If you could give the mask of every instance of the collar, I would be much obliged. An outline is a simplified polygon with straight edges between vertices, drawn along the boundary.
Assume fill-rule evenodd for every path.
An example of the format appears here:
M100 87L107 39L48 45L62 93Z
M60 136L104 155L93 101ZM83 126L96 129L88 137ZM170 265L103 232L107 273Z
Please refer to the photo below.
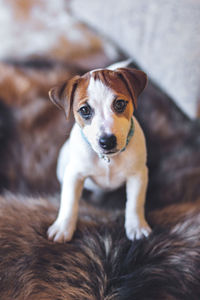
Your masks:
M124 152L126 149L130 141L134 134L135 128L133 118L131 118L131 124L129 132L127 138L125 147L119 152ZM99 157L103 159L108 162L110 162L110 158L109 157L105 155L99 154ZM86 143L91 146L88 140L84 134L82 128L81 130L81 134L83 138L86 142Z
M135 128L133 118L131 118L131 124L129 132L127 138L125 147L121 150L121 152L125 151L127 146L128 146L129 143L134 134Z

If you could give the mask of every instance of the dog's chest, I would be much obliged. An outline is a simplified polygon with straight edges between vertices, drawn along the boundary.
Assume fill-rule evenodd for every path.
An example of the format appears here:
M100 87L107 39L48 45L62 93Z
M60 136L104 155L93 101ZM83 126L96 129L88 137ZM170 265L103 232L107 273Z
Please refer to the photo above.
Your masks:
M102 159L100 159L95 165L91 176L90 177L97 185L103 189L110 190L115 189L119 187L125 183L126 179L126 173L123 165L122 165L119 160L118 163L112 161L112 158L110 162L107 162Z

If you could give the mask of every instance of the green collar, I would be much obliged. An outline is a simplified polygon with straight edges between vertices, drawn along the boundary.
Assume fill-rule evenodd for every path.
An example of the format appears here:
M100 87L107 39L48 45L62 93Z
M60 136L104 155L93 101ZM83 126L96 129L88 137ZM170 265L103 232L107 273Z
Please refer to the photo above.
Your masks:
M129 143L134 134L135 129L134 125L133 118L131 118L131 125L127 138L125 147L121 150L121 152L125 151L127 146L128 146Z

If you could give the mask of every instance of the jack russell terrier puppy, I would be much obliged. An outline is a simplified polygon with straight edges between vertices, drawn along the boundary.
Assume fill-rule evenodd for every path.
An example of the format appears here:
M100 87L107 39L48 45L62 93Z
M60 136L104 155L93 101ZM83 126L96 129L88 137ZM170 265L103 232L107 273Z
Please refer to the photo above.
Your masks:
M76 76L62 85L51 89L49 93L51 101L64 110L68 119L72 110L76 121L71 132L70 137L63 146L60 152L58 161L57 174L58 178L62 185L60 209L56 221L48 228L48 237L56 242L63 242L71 240L75 230L78 216L78 207L83 187L95 191L102 189L109 191L117 188L126 183L126 190L127 198L125 212L125 231L129 240L139 239L143 236L148 236L151 230L146 221L144 215L144 208L148 178L148 170L146 164L146 147L144 135L142 129L133 115L133 113L137 106L137 98L145 87L147 80L146 74L136 69L123 67L124 63L122 62L104 69L98 69L87 73L82 76Z

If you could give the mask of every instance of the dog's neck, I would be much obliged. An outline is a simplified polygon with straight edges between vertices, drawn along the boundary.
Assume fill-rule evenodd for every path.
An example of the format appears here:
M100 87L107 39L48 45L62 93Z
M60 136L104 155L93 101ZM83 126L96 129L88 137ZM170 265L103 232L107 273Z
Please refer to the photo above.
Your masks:
M133 118L131 118L131 124L129 132L127 138L125 147L121 150L121 152L125 151L127 146L128 146L129 143L134 134L134 130L135 130Z
M130 141L134 134L135 129L134 124L133 118L131 118L131 124L128 135L127 136L126 144L125 147L119 152L124 152L126 149ZM108 163L110 162L110 157L106 155L102 154L98 154L99 158L103 159L104 160ZM83 138L90 147L92 148L90 143L87 138L83 132L82 128L81 130L81 134Z

